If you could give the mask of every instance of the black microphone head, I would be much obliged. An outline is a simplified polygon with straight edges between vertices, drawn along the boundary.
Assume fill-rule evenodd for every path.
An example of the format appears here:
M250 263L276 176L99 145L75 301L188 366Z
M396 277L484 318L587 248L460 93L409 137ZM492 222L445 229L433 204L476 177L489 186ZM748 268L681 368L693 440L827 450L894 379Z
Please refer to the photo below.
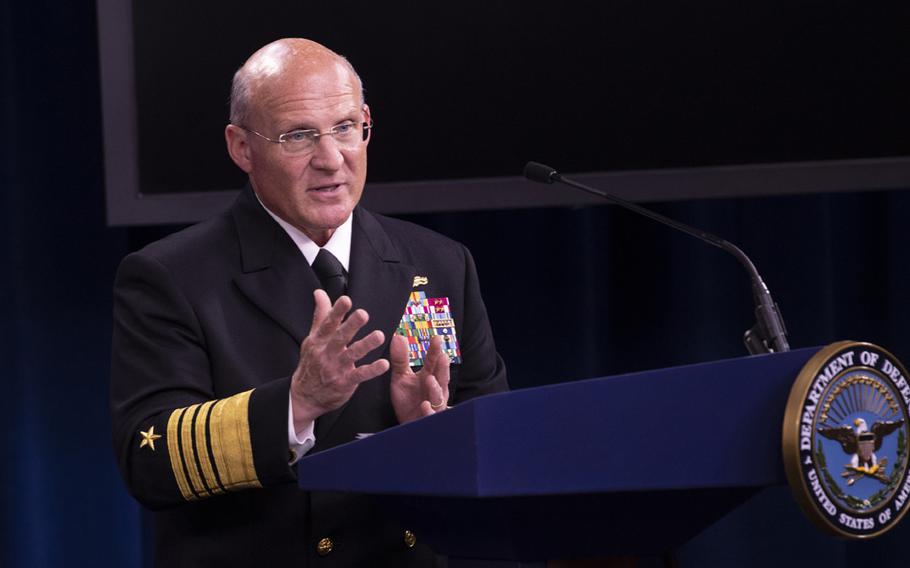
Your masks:
M550 184L560 176L555 169L543 164L531 161L529 161L524 168L524 174L526 178L533 181Z

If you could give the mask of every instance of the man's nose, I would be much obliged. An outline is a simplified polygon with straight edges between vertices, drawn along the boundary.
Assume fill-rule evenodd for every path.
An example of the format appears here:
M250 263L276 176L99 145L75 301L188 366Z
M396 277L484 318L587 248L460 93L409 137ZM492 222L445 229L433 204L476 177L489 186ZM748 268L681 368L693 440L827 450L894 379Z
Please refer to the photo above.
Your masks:
M340 169L344 161L344 157L338 144L332 136L320 136L316 142L310 164L318 169L335 170Z

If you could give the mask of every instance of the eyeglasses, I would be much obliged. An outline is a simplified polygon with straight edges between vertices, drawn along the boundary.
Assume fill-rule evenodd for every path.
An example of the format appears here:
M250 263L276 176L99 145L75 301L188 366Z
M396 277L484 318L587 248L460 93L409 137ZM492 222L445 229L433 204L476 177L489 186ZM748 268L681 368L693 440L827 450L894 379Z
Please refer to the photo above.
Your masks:
M367 139L369 130L374 126L372 121L362 123L347 121L337 125L326 131L322 132L316 129L297 129L279 135L277 139L270 138L256 131L240 125L234 125L269 142L280 144L287 153L306 153L313 150L321 137L328 135L332 137L339 147L345 149L354 149ZM363 133L358 137L358 130Z

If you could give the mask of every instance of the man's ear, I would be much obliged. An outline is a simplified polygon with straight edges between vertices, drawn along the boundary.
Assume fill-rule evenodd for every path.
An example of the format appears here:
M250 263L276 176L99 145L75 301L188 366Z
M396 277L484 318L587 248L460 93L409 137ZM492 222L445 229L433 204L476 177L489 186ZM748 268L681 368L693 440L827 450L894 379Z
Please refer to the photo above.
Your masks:
M372 124L372 119L369 107L365 102L363 105L363 109L364 122L368 124ZM372 129L365 133L365 137L364 139L365 145L368 144L372 134Z
M248 133L240 127L232 124L228 124L225 129L225 138L228 152L231 158L236 165L248 175L251 171L252 167L251 154L251 149L248 138Z

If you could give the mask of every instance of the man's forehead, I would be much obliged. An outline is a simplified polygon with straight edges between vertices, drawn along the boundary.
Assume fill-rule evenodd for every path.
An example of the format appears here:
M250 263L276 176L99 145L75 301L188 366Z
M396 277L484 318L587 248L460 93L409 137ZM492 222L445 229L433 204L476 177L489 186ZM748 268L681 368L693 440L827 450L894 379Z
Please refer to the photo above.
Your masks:
M283 77L262 85L253 96L253 105L276 112L293 111L320 111L347 112L356 111L361 108L360 91L355 79L349 76L332 74L321 75L288 74Z
M353 100L356 106L360 107L361 88L355 75L342 63L337 61L330 64L315 67L307 66L287 66L278 74L261 79L253 88L252 99L266 104L283 102L293 100L300 101L309 106L332 106Z
M262 97L253 106L255 121L264 127L284 131L301 128L306 129L325 129L346 120L360 121L362 108L359 95L352 90L342 93L329 96L313 96L312 93L306 94L284 91L273 97Z

